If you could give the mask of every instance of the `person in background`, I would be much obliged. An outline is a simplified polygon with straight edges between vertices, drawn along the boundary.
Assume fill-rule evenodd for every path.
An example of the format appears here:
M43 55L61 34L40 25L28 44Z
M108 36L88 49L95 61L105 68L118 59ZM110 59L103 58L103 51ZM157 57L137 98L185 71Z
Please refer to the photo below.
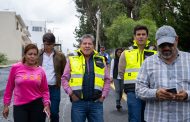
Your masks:
M164 25L157 30L156 35L157 44L158 50L158 54L152 56L147 58L143 64L140 70L137 78L136 89L136 93L139 98L146 100L145 119L148 122L190 122L190 74L190 54L186 52L179 51L177 47L178 43L178 37L173 27L166 25Z
M121 48L117 48L115 51L115 58L111 60L110 73L110 77L112 82L113 80L115 88L116 105L116 109L119 111L120 111L122 107L120 102L121 102L123 91L123 79L122 81L118 73L118 65L120 56L123 51L123 49Z
M66 62L66 59L63 53L60 52L55 50L54 48L55 42L55 36L52 34L54 33L46 33L43 35L43 39L44 49L41 50L39 56L39 64L44 68L47 78L50 95L51 107L50 105L51 115L51 122L59 122L59 107L61 98L60 91L61 81L61 77L63 73Z
M108 69L105 61L103 56L99 56L98 51L97 53L94 49L95 42L94 37L90 34L86 34L81 37L80 44L80 49L76 50L75 54L73 56L69 56L62 78L62 84L65 91L70 97L72 103L71 118L72 122L85 122L87 118L88 122L103 122L103 102L104 100L107 96L110 89L110 79Z
M143 62L147 57L155 54L157 52L156 51L149 49L149 45L150 41L148 39L148 28L145 26L137 25L134 29L134 45L128 50L123 51L123 52L120 57L119 61L118 70L120 76L123 81L124 79L124 91L127 95L128 116L129 122L143 122L144 120L144 112L145 102L140 99L136 97L135 92L135 85L138 72Z
M14 122L45 122L46 115L45 112L49 115L50 115L50 111L49 106L50 104L48 87L45 73L42 67L38 66L38 49L36 45L32 44L29 44L25 47L24 52L23 61L12 65L9 75L4 95L4 100L3 98L4 103L3 116L7 119L9 112L9 107L13 92L14 99L13 114Z
M99 55L104 56L106 61L106 63L108 66L111 62L111 59L109 54L105 52L105 47L104 46L100 46L100 50Z

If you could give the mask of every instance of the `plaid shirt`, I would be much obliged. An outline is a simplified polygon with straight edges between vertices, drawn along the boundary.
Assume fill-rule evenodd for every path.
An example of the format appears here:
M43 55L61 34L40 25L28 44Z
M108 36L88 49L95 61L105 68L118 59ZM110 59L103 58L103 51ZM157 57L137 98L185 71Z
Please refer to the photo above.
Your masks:
M147 122L190 122L190 53L182 52L183 51L178 51L178 56L173 63L168 65L161 60L157 54L147 58L144 62L140 70L137 78L136 89L136 95L142 99L146 101L146 106L144 115ZM172 101L160 101L156 99L156 90L159 88L176 88L178 92L180 90L184 90L186 91L188 95L188 99L187 100L182 102Z

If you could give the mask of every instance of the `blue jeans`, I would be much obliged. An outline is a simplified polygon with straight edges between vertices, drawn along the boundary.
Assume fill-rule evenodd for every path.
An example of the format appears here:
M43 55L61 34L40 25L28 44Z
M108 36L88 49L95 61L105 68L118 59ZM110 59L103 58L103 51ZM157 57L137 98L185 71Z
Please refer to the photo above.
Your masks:
M116 105L120 105L120 102L122 97L124 85L123 83L124 81L120 79L113 79L115 88L115 93L116 101Z
M94 102L95 101L89 101L77 100L79 101L72 102L71 117L72 122L85 122L87 118L88 122L101 122L105 121L103 119L103 103L98 101Z
M59 112L60 98L60 88L57 87L53 85L54 86L49 86L50 98L51 104L50 108L51 114L51 122L59 122Z
M127 92L127 98L128 112L128 118L129 122L141 122L143 117L141 117L142 107L143 101L141 99L137 98L136 97L135 92Z

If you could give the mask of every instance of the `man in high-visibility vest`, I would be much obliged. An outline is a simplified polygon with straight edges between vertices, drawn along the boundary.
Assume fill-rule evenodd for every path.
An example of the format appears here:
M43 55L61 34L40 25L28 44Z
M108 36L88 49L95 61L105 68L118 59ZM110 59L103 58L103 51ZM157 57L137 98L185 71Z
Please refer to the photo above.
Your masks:
M108 71L104 57L99 55L94 49L94 43L95 41L93 36L89 34L84 34L86 35L83 35L80 41L80 49L76 50L75 53L71 56L69 56L62 78L62 83L63 87L66 92L70 97L72 103L71 118L72 122L85 122L86 118L90 122L103 122L103 102L105 98L108 94L110 87L110 79Z
M128 115L129 122L143 122L144 120L144 109L145 105L144 101L143 101L136 97L135 92L135 87L136 79L138 74L139 68L140 70L141 65L145 59L147 57L156 53L157 52L148 48L150 48L148 44L149 44L150 41L148 39L148 30L146 26L136 26L134 29L134 45L127 50L124 51L121 55L119 60L118 71L120 76L124 81L124 91L127 95Z

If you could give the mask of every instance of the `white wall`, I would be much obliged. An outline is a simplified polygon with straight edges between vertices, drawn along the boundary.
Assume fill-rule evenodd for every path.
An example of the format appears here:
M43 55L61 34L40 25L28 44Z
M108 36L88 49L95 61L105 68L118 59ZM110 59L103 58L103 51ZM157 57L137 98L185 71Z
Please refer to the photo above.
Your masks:
M19 25L18 23L19 27L17 31L16 27L17 29L17 22L19 23L19 20L16 18L16 14L17 13L13 12L0 11L0 52L6 54L8 58L8 60L15 61L21 60L22 58L22 53L23 49L22 47L24 46L24 42L22 38L22 34L21 29L23 30L23 29L20 24Z
M30 31L31 37L30 38L32 42L37 44L38 48L41 49L42 48L42 44L43 44L42 38L45 32L46 25L45 21L38 21L26 20L26 24L28 27L29 33ZM42 27L42 31L34 31L31 29L35 26L36 27Z

